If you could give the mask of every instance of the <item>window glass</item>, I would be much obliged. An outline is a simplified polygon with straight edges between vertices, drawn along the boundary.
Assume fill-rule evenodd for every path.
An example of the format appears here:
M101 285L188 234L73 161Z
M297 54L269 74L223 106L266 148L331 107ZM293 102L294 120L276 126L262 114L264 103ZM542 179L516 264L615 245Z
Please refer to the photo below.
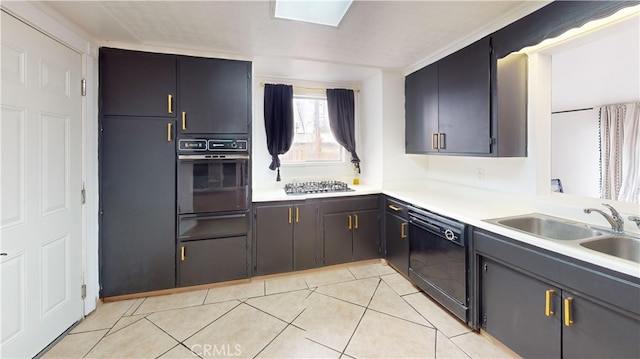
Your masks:
M342 147L337 143L332 134L329 126L327 102L326 98L302 97L294 97L293 103L294 109L294 136L293 143L289 151L285 154L280 156L281 162L286 163L321 162L338 162L342 161Z

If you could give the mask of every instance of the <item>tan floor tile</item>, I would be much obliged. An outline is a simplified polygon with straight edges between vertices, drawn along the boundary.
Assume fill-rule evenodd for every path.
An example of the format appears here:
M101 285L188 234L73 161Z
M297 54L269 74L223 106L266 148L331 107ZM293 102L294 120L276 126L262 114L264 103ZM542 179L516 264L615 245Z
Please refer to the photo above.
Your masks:
M58 343L41 357L45 359L60 358L83 358L91 349L97 343L98 343L107 332L107 330L100 330L94 331L67 335Z
M383 281L381 281L368 308L393 316L394 316L423 325L431 326L431 324L394 291Z
M200 358L196 354L188 349L184 346L180 344L175 347L162 355L158 358L167 359L189 359Z
M207 304L232 300L243 300L254 297L262 296L265 294L264 285L265 287L264 281L257 281L255 282L233 285L209 289L205 302Z
M434 302L423 293L415 293L403 297L405 301L409 303L414 308L436 328L446 336L450 338L454 336L470 332L471 328L464 324L451 314Z
M340 299L359 305L366 307L369 303L379 283L379 278L369 278L317 287L316 292L325 294L335 298Z
M305 279L301 276L293 276L289 277L270 280L265 281L266 295L272 294L305 289L307 289L307 285Z
M125 313L135 302L135 299L129 300L105 303L97 307L96 310L91 313L72 330L71 333L77 333L102 329L110 329Z
M217 319L241 303L238 301L227 301L224 302L199 306L159 312L148 315L148 319L177 340L181 342Z
M358 358L435 358L435 329L426 327L370 310L367 310L354 335L345 351L348 355Z
M408 280L405 277L398 273L386 275L379 277L390 287L398 294L402 296L409 294L420 292L420 289L415 286Z
M396 271L392 267L379 263L372 264L350 267L348 268L354 276L359 279L378 276L396 273Z
M134 314L134 313L140 306L145 300L147 298L137 298L132 306L125 312L124 316L130 316Z
M349 281L356 279L351 273L348 269L333 269L335 270L320 271L316 273L309 274L304 276L306 282L309 288L317 287L323 285L333 284L342 282Z
M87 354L87 358L155 358L164 353L179 343L145 319L143 319L111 335L105 337Z
M469 359L470 357L449 339L441 332L437 332L436 347L436 359Z
M289 326L271 343L261 352L258 354L257 358L340 358L340 353L307 339L304 331L293 326Z
M280 319L288 323L294 320L306 307L307 299L312 292L308 290L301 290L299 291L282 293L248 299L246 303Z
M125 316L120 319L109 331L106 335L110 335L144 318L145 317L144 313L143 315Z
M225 352L225 356L248 357L253 357L270 342L286 327L286 323L260 311L245 304L240 305L184 342L187 347L204 358L220 356L221 351Z
M518 358L518 356L514 356L512 353L507 351L500 346L493 343L479 334L474 332L469 333L451 338L451 341L463 350L466 354L475 359L495 359Z
M200 290L198 291L193 291L181 293L151 297L146 298L145 300L135 312L134 314L142 314L188 307L202 305L207 294L207 290Z
M314 293L307 299L307 309L292 323L296 326L306 331L306 336L310 339L338 351L343 351L363 314L365 308L336 299L318 293Z

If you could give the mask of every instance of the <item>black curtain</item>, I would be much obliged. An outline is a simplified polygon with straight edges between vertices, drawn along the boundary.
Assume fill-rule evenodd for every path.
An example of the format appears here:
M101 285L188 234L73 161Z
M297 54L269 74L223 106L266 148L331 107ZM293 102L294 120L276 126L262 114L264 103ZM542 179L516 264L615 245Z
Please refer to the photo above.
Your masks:
M293 88L291 85L273 84L265 84L264 97L264 116L268 150L272 157L272 161L268 169L277 170L277 181L281 181L280 174L280 161L278 156L287 152L290 148L293 140L294 132L293 97Z
M356 152L355 135L355 118L354 91L347 89L327 89L326 93L330 126L331 131L338 143L351 153L351 161L360 174L360 160Z

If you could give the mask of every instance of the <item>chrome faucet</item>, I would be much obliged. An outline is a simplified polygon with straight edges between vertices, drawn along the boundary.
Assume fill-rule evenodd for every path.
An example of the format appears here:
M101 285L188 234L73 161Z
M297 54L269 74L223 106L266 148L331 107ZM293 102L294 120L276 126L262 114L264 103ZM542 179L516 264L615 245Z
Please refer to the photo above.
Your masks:
M629 216L628 219L634 222L635 222L636 225L639 229L640 227L640 216Z
M588 208L584 209L584 213L588 214L592 212L596 212L602 215L608 221L611 226L613 232L618 233L622 233L624 230L624 221L622 217L617 210L616 210L610 205L603 203L603 206L607 207L611 212L611 216L605 212L601 210L592 208Z

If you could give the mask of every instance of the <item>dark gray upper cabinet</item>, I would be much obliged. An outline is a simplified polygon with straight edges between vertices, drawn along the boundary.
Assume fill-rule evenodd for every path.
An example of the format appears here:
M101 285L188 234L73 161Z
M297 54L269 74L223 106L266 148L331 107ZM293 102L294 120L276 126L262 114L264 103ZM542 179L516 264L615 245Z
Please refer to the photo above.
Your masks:
M463 154L490 154L491 133L490 128L490 47L489 38L484 38L443 59L438 62L439 113L438 138L436 142L439 152Z
M527 155L527 107L527 59L525 54L511 55L505 59L498 59L492 52L491 37L486 37L438 61L407 76L405 80L405 153L473 156L522 157Z
M159 117L176 117L176 87L176 56L107 48L101 48L99 55L100 79L100 93L99 110L101 115Z
M105 297L171 288L175 286L175 169L176 163L174 134L169 131L168 124L174 125L176 121L156 118L136 118L121 116L103 118L100 137L100 265L101 297Z
M405 82L405 106L406 112L405 145L406 153L415 154L423 154L437 152L437 148L432 140L436 140L431 136L438 133L438 63L434 63L419 70L407 76Z
M219 133L246 134L249 130L251 114L251 62L241 61L180 56L178 60L178 78L180 99L179 104L179 119L180 133Z

